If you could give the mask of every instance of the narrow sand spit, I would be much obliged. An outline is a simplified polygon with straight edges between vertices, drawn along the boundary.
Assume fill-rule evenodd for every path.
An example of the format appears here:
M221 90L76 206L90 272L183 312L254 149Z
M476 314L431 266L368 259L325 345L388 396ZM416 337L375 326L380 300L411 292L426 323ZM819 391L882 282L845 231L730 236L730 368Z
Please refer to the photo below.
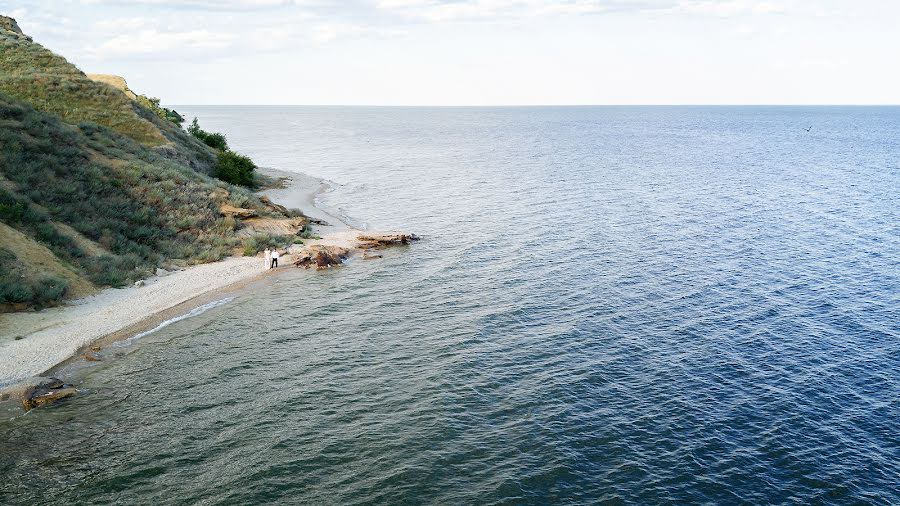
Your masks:
M96 295L76 300L62 307L31 313L0 314L0 389L34 376L40 375L73 356L91 344L107 336L126 337L123 332L137 333L152 326L154 317L174 308L185 313L191 309L190 301L199 300L203 295L250 281L266 274L261 257L235 257L214 263L201 265L146 280L144 286L121 289L106 289ZM337 246L351 250L362 248L359 238L362 232L351 228L314 206L315 196L327 188L327 183L320 179L305 175L289 174L291 181L288 188L265 192L272 200L289 207L299 207L306 215L330 223L316 228L322 239L308 242L304 247L315 245ZM281 261L283 266L293 268L291 255L285 255ZM293 246L292 253L301 249Z

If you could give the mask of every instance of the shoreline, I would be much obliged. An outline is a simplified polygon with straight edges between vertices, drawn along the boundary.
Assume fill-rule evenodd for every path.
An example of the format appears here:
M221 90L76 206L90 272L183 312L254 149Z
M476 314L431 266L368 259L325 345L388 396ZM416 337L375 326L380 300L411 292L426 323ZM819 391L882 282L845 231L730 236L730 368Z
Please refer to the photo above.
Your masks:
M96 346L104 348L113 342L129 338L142 332L151 331L164 322L187 314L199 307L275 272L265 271L261 256L248 257L230 257L217 262L197 265L161 276L154 276L144 280L144 285L121 288L107 288L94 295L69 301L65 305L36 312L0 314L0 401L11 394L24 382L72 367L73 363L85 361L84 355ZM305 174L268 169L261 169L266 175L291 178L284 188L267 189L259 191L278 204L297 209L316 221L325 221L327 225L312 225L323 239L306 243L347 243L360 233L315 205L317 196L332 187L324 179ZM288 254L282 256L284 267L293 267L290 248Z

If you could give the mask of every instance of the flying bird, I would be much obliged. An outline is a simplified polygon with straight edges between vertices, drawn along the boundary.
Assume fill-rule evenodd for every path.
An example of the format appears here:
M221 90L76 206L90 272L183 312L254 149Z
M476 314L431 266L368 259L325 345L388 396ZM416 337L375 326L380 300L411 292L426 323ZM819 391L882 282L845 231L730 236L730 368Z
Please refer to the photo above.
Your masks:
M804 129L808 134L811 131L812 127L811 125L810 127Z

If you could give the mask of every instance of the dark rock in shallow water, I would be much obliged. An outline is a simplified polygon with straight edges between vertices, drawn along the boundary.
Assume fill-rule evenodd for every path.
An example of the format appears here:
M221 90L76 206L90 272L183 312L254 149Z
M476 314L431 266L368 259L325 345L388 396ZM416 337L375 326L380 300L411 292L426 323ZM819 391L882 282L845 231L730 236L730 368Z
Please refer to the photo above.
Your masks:
M407 245L411 242L420 240L420 237L414 234L390 233L375 233L371 234L361 234L358 238L360 248L369 249L376 249L398 244L403 245Z
M25 409L29 410L39 406L51 403L61 399L75 395L78 391L73 385L64 383L60 380L55 378L48 378L35 387L32 391L25 396L22 402Z
M348 249L337 246L331 246L315 245L310 247L307 251L299 255L295 262L295 266L307 268L314 266L318 269L325 269L331 266L341 265L344 259L348 257L349 253Z

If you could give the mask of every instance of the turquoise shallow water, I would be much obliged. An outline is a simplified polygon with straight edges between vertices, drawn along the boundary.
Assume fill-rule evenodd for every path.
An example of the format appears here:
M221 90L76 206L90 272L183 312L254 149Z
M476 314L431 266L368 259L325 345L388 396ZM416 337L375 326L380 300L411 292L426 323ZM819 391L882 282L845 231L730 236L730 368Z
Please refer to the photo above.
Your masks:
M83 377L81 397L0 423L0 504L92 504L328 504L851 503L897 504L900 495L900 108L627 107L615 108L344 108L183 107L207 129L226 131L231 144L263 165L321 175L338 184L323 202L370 228L399 228L422 234L426 240L373 261L356 261L338 271L314 273L289 269L234 295L235 299L141 338Z

